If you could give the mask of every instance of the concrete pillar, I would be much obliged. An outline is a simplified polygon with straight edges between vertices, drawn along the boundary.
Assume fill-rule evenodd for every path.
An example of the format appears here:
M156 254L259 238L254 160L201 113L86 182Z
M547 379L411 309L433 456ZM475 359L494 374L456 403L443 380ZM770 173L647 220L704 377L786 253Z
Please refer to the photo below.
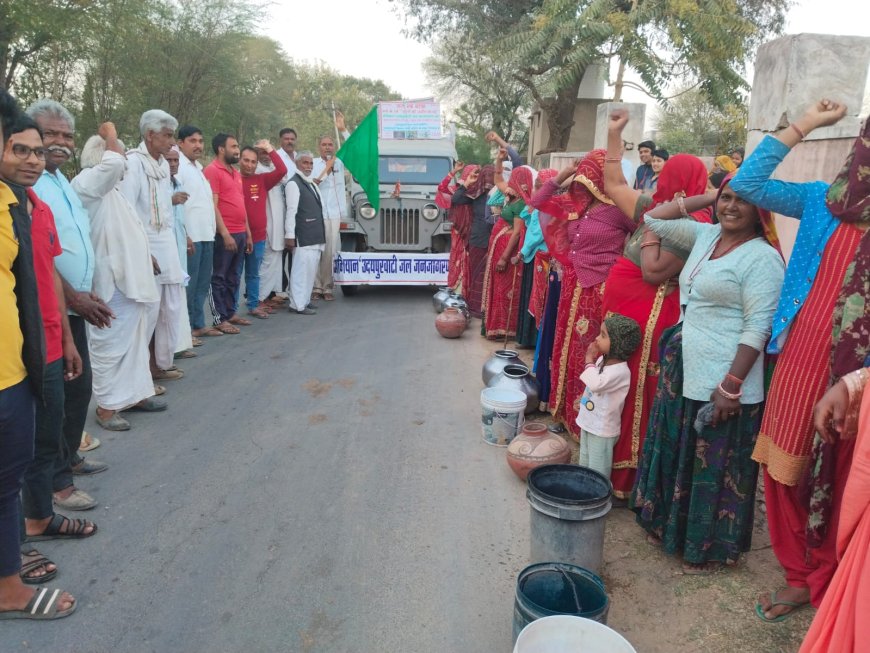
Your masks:
M763 45L758 50L748 118L747 154L756 147L765 134L776 132L800 117L807 107L824 97L845 103L849 110L847 116L836 125L811 132L806 141L797 145L774 174L776 178L798 182L818 180L832 181L842 166L870 106L870 38L862 37L809 34L786 35ZM797 229L797 220L775 216L785 254L790 255Z
M646 105L642 103L605 102L598 105L597 110L594 144L595 149L606 148L609 117L614 109L623 108L628 110L630 119L623 133L623 140L627 143L624 158L630 162L635 169L639 164L637 149L638 145L643 139L645 120Z

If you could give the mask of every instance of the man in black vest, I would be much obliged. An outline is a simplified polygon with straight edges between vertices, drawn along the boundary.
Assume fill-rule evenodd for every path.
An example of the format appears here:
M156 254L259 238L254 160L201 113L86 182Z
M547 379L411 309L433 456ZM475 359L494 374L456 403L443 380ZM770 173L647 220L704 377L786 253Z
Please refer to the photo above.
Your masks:
M293 252L293 262L288 290L290 312L305 315L312 315L317 313L309 303L326 240L321 197L318 190L311 177L313 166L313 154L305 150L296 156L297 173L288 180L286 188L287 209L285 215L285 248Z

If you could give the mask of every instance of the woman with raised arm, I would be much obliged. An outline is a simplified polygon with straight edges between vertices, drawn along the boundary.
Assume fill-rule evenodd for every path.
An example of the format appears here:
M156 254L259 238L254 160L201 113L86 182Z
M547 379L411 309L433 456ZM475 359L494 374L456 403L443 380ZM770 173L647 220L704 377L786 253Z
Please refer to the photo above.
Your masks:
M714 225L688 220L689 213L709 206L714 199L708 194L661 204L644 216L649 238L666 238L691 252L680 275L679 297L684 314L683 321L665 331L661 340L661 368L631 504L650 541L671 554L682 553L685 574L707 573L724 564L734 565L749 548L753 526L754 502L758 468L750 456L759 430L764 397L763 355L784 274L784 265L770 213L747 203L730 188L727 178L714 200L721 223Z
M870 124L865 124L840 175L831 186L824 182L794 183L769 179L785 156L814 129L835 124L846 114L846 106L824 99L808 109L801 118L773 136L768 134L741 166L730 187L760 207L801 220L776 313L768 353L779 355L771 382L760 433L753 457L763 468L768 523L774 552L785 571L786 587L760 594L755 613L765 621L781 621L806 602L818 607L837 566L836 526L851 458L855 439L840 438L831 443L814 436L813 407L829 386L843 376L864 366L870 346L870 249L870 174ZM812 495L807 503L806 488Z
M613 203L603 182L605 151L600 149L591 152L577 164L568 165L553 179L545 183L532 199L532 205L539 210L539 219L550 254L560 264L562 272L551 360L548 408L553 415L562 420L574 439L579 441L580 429L576 422L579 402L585 387L580 377L585 367L586 350L599 334L602 318L602 296L607 275L623 248L626 237L635 230L635 224ZM555 196L560 188L570 180L570 185L565 195Z
M506 155L502 148L496 158L494 183L509 199L501 211L500 219L493 227L489 245L488 258L484 280L483 317L482 334L491 339L515 336L522 270L522 262L513 263L511 259L521 246L525 228L524 222L520 215L531 198L535 180L536 173L530 166L522 166L513 170L507 183L503 181L501 165Z
M452 200L454 194L458 187L457 175L462 174L460 179L466 179L477 166L466 166L463 162L457 161L451 171L439 184L435 199L438 206L448 211L448 220L452 223L451 234L451 244L447 285L457 293L463 293L463 283L467 266L468 246L467 239L471 223L471 209L467 206L454 206Z
M623 254L612 267L607 279L602 303L604 315L618 313L634 319L640 326L643 334L641 345L628 361L633 381L624 409L621 435L615 447L611 479L616 497L627 499L631 493L651 407L654 400L659 370L658 342L664 330L677 322L680 310L675 278L679 275L690 251L668 238L660 238L640 227L626 245ZM621 167L623 148L622 132L628 121L628 111L618 110L611 114L608 132L608 144L604 181L608 194L617 206L637 223L642 224L645 212L663 203L672 201L676 195L694 196L704 194L707 184L707 171L702 161L692 155L678 154L670 157L660 175L656 191L652 198L632 189L625 180ZM711 223L711 213L708 207L689 214L698 222Z
M469 172L463 174L451 199L451 216L463 212L462 222L467 221L470 212L470 226L467 233L462 290L472 316L482 318L482 305L483 285L486 263L487 250L492 227L485 218L485 213L489 191L494 187L494 169L492 165L486 165L481 168L477 166L468 166Z

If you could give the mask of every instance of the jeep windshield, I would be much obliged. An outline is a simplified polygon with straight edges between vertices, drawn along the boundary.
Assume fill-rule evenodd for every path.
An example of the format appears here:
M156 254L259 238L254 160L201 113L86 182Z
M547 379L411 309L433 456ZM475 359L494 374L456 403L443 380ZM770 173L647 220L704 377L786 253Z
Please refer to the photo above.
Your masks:
M381 184L394 184L398 181L403 184L438 185L451 170L451 162L448 158L442 157L385 156L380 156L379 161L379 179Z

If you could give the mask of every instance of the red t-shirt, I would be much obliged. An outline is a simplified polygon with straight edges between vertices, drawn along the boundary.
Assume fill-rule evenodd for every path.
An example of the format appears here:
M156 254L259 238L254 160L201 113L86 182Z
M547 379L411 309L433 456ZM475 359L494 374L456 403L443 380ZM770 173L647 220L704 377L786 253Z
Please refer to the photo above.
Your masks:
M211 186L213 194L218 195L218 209L225 226L230 234L244 233L246 229L246 216L245 203L242 190L242 178L239 172L233 168L229 169L216 158L203 171Z
M38 298L44 330L46 346L46 362L51 363L61 358L63 354L62 343L62 317L59 310L54 277L54 258L63 253L52 213L48 205L38 198L31 188L27 188L27 195L33 206L31 217L32 223L32 234L33 256L37 285Z
M242 176L243 194L248 220L252 234L252 240L256 243L267 239L267 219L266 208L268 200L268 192L281 181L287 171L286 165L274 149L268 154L275 168L272 172Z

